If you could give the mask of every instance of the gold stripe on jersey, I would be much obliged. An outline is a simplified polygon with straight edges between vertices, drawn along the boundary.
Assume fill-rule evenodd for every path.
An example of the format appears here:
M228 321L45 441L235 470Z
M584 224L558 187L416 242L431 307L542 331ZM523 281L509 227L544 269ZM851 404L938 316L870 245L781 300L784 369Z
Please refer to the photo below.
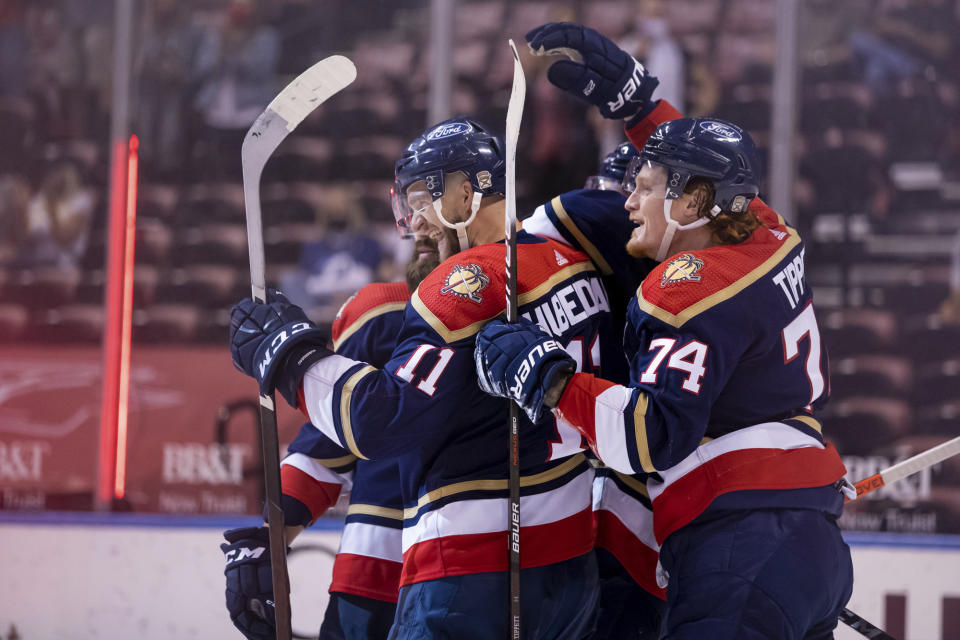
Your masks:
M477 321L463 328L454 330L448 328L426 305L419 296L419 288L411 297L410 303L420 315L447 344L475 335L491 320L503 314L502 308L494 315ZM548 293L561 282L581 272L593 270L593 265L588 261L582 261L563 268L552 275L536 287L518 296L518 304L523 305L534 302Z
M350 411L350 403L353 391L355 387L363 377L377 370L375 367L367 365L351 375L343 386L340 397L340 411L341 425L344 436L346 447L357 457L366 460L369 459L361 453L357 446L353 432Z
M420 496L416 506L404 508L404 518L414 518L423 507L436 500L460 493L479 490L496 491L506 490L508 486L508 479L493 479L465 481L441 487ZM557 466L543 472L529 476L520 476L520 487L534 486L554 480L564 475L574 469L586 459L583 454L576 454Z
M390 302L374 307L363 314L347 327L333 342L334 350L338 350L345 340L355 333L367 322L373 318L393 311L401 311L406 307L406 302Z
M591 259L604 275L608 275L612 274L612 269L596 248L579 229L566 211L562 203L561 197L557 196L551 200L550 204L558 219L576 239L585 253L587 253Z
M781 262L801 241L795 229L784 227L790 236L777 251L761 264L729 285L713 294L691 305L677 314L673 314L646 300L643 295L643 284L637 291L637 298L640 309L666 323L675 327L680 327L695 316L724 301L731 298L750 285L765 275Z
M653 464L647 437L645 417L648 405L648 395L644 392L640 390L634 413L634 420L635 436L637 447L637 451L641 467L646 473L654 473L657 471Z
M347 511L347 516L354 515L367 515L381 517L396 520L403 520L404 514L402 509L395 509L367 504L350 504Z
M480 320L460 329L454 330L448 329L444 323L426 306L420 298L419 289L412 294L410 303L419 314L434 330L447 343L451 343L478 333L483 326L502 312L502 311L491 317Z
M358 458L354 455L347 455L337 458L328 458L324 459L318 458L310 458L314 461L327 468L333 469L346 466L354 463Z
M570 265L553 274L546 280L533 289L524 293L519 294L518 299L518 305L524 305L533 302L546 295L551 290L561 282L581 272L594 270L594 266L588 261L575 263Z
M613 470L618 480L622 482L634 491L648 498L649 500L649 494L645 483L632 476Z
M817 420L810 416L804 415L800 415L793 417L785 419L788 420L800 422L808 426L813 429L818 433L822 435L822 427L821 423Z

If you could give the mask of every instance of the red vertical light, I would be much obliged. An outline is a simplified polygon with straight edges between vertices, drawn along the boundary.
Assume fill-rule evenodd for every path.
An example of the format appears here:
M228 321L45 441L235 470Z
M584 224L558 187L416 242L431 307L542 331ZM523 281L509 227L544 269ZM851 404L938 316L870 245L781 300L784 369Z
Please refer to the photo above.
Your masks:
M101 508L108 507L115 485L117 436L118 396L123 282L124 210L127 182L128 148L124 141L116 141L112 148L112 167L108 237L108 250L105 285L105 322L103 343L104 365L101 406L99 467L96 489L96 502Z
M130 376L135 249L136 229L136 211L139 140L134 134L129 140L127 166L126 205L123 268L123 285L120 342L117 413L116 463L113 494L118 499L123 498L125 494L126 468L126 457Z

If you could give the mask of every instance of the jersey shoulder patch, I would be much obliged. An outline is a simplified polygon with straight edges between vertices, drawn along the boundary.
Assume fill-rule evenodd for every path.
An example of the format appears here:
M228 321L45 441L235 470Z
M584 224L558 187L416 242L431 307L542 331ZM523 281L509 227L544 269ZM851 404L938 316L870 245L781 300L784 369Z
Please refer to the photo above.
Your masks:
M750 207L763 223L747 241L736 245L721 245L674 255L658 265L644 280L637 292L637 299L640 309L668 324L678 327L697 315L718 304L733 297L781 263L801 242L797 232L786 225L781 217L760 201Z
M504 243L480 245L459 253L445 260L422 281L411 297L411 304L420 316L448 343L473 335L490 319L503 312L505 305L505 252Z
M406 282L393 282L391 283L373 283L365 286L347 300L341 307L337 314L332 326L332 337L335 350L347 339L356 332L367 322L373 318L391 312L402 312L411 296Z
M411 298L411 304L420 316L448 343L473 336L489 321L505 311L506 303L505 245L501 242L481 245L455 255L445 261L423 280ZM562 280L580 271L593 269L592 263L586 255L558 242L537 237L521 231L518 235L518 298L521 305L542 295Z

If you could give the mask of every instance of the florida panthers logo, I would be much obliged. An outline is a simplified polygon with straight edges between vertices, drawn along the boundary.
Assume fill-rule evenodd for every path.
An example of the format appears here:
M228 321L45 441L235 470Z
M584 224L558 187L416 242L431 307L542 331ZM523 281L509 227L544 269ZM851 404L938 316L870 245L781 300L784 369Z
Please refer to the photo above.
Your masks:
M482 302L481 292L489 283L489 278L478 265L472 263L465 265L455 265L453 269L445 279L440 291L443 294L450 294L462 299L468 299L478 304Z
M683 282L697 282L701 280L700 276L696 275L704 266L704 261L689 253L684 253L670 261L663 273L660 286L665 287L669 284L677 284Z

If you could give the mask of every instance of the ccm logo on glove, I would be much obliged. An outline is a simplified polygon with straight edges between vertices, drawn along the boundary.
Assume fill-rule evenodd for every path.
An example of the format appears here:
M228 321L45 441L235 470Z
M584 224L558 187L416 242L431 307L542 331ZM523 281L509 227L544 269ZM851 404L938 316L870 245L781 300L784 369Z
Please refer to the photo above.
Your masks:
M227 564L240 561L248 558L253 559L258 559L266 551L265 547L260 546L254 548L242 547L225 552L225 560Z
M270 364L282 345L289 339L298 333L313 328L312 324L308 322L302 322L291 325L289 333L285 330L279 331L270 343L264 352L264 356L258 366L261 378L263 377L267 368Z
M541 358L547 353L557 350L563 350L562 346L554 340L546 340L540 344L536 344L530 351L525 359L520 365L514 377L514 386L511 387L511 393L519 396L522 392L522 387L532 369Z

